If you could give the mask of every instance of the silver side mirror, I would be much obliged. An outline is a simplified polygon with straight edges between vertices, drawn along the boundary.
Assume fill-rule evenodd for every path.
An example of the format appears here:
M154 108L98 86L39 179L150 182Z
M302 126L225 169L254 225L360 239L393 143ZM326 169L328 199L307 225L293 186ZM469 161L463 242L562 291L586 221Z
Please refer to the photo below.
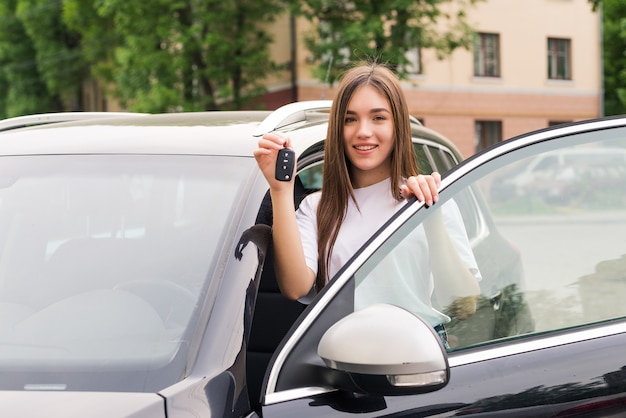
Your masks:
M329 368L348 373L355 384L354 391L364 393L385 395L422 393L440 389L446 385L449 379L449 369L445 350L437 334L433 328L416 315L402 308L386 304L375 304L346 316L328 329L321 339L318 346L318 354Z

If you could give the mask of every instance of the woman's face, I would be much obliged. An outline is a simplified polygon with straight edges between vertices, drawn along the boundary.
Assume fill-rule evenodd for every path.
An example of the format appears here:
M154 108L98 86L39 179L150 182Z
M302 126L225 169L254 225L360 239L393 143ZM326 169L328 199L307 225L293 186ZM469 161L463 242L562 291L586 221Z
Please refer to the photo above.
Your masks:
M351 164L351 177L355 188L365 187L381 181L390 176L391 154L395 135L393 117L390 106L386 98L370 85L364 85L355 91L348 104L343 127L344 145L346 155Z

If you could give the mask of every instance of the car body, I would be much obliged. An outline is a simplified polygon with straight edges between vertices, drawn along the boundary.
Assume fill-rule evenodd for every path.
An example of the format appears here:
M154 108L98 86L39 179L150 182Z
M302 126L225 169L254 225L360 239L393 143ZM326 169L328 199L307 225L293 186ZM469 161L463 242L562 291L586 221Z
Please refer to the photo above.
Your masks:
M500 199L490 193L493 182L513 164L559 148L626 147L626 118L616 118L562 126L512 139L463 161L448 140L412 121L414 142L422 171L445 170L438 203L429 209L415 200L406 205L362 247L309 306L283 298L272 277L271 215L266 183L251 155L261 134L277 129L290 135L298 160L294 206L307 194L319 189L330 101L295 103L272 112L214 112L155 115L52 115L0 122L0 290L0 410L11 416L255 417L329 416L616 416L626 403L624 292L623 232L626 224L626 192L617 180L607 189L601 182L575 207L528 198ZM440 207L452 201L458 206L482 276L478 311L465 321L454 317L447 326L452 348L446 351L433 329L403 307L384 302L354 311L354 293L357 283L384 269L385 262ZM451 254L431 254L446 259Z

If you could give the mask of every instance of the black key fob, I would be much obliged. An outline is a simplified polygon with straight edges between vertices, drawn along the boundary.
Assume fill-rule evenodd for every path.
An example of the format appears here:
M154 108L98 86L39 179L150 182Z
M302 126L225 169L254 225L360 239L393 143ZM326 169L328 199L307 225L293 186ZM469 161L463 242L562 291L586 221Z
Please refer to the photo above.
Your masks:
M295 153L292 149L286 148L282 148L278 153L276 162L275 175L276 180L283 181L290 181L292 177L294 172L295 157Z

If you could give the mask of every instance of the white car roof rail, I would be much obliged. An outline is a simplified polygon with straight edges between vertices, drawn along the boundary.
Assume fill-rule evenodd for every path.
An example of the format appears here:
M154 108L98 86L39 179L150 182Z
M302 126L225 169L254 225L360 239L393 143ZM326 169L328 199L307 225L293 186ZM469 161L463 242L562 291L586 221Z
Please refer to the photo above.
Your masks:
M412 115L409 115L409 116L411 123L417 124L418 125L423 126L423 125L420 120L416 117Z
M274 111L262 121L253 134L254 137L259 137L267 133L288 125L298 122L306 121L306 111L326 110L330 110L332 104L332 100L316 100L314 101L305 101L290 103L279 108Z
M114 117L127 116L146 115L141 113L121 112L60 112L54 113L36 114L16 117L3 120L0 120L0 132L24 127L47 124L74 121L93 119L101 119Z
M253 134L254 137L259 137L269 132L294 123L306 121L306 112L318 110L330 110L332 104L332 100L315 100L311 101L304 101L291 103L278 108L262 121ZM422 126L422 123L415 117L410 115L411 123Z

